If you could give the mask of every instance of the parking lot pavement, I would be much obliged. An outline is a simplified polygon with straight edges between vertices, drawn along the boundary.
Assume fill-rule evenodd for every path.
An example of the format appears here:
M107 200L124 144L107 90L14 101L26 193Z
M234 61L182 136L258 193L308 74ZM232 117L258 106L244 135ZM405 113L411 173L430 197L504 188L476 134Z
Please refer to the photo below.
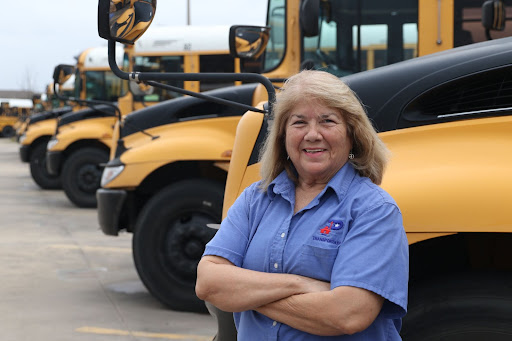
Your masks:
M73 206L62 191L41 190L31 178L28 165L19 160L17 143L7 138L0 139L0 341L46 340L59 341L88 340L97 341L170 339L175 340L210 340L215 333L215 324L211 315L176 312L167 309L149 294L139 279L134 266L131 253L131 234L124 233L118 237L105 236L99 229L95 209L83 209Z

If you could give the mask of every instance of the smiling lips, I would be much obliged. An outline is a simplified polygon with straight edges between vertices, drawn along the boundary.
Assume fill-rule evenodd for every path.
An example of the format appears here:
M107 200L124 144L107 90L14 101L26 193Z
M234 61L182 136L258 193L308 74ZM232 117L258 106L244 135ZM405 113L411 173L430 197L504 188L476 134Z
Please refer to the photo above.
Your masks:
M313 154L325 151L325 149L304 149L305 152L309 154Z

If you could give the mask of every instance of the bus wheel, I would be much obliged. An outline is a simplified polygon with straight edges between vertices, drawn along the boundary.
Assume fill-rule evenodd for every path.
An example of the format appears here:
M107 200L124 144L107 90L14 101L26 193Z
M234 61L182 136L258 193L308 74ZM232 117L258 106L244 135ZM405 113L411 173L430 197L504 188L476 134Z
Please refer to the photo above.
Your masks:
M197 312L207 312L205 304L195 296L196 269L206 244L214 235L216 231L206 226L210 223L220 223L221 219L224 188L221 184L203 179L196 179L183 181L166 187L149 200L141 212L137 221L133 238L133 255L136 268L142 281L153 296L173 310Z
M40 143L33 148L30 157L30 169L31 175L36 184L43 189L61 189L61 181L59 176L55 176L48 173L46 166L46 143Z
M465 274L452 277L439 279L435 282L423 283L416 288L414 284L411 286L409 310L403 321L402 337L404 341L432 341L436 340L451 341L499 341L512 340L512 275L508 274L488 273L479 273L477 274Z
M101 179L103 168L102 164L108 162L109 156L107 152L96 148L81 148L70 155L64 163L61 175L62 182L62 186L68 199L79 207L87 207L92 208L97 206L96 191L100 186Z
M15 132L14 128L12 126L6 125L8 126L4 126L2 130L2 136L6 137L10 137L14 136Z

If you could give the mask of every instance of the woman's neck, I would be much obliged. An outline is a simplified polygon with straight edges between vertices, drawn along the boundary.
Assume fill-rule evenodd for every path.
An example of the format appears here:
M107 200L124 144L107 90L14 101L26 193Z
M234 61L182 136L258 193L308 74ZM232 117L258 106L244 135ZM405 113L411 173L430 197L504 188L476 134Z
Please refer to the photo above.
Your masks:
M305 207L325 188L326 184L324 183L313 183L299 182L295 189L295 201L294 214L301 210Z

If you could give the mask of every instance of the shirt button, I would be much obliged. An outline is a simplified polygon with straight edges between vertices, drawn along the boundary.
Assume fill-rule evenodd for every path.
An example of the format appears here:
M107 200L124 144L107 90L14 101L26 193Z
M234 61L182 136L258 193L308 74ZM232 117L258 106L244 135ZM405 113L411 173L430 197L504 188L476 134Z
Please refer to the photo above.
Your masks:
M284 238L285 237L285 233L282 233L281 236L281 238Z
M278 268L278 263L274 263L274 268L278 269L276 268Z
M272 326L276 326L277 324L277 322L275 321L273 321Z

